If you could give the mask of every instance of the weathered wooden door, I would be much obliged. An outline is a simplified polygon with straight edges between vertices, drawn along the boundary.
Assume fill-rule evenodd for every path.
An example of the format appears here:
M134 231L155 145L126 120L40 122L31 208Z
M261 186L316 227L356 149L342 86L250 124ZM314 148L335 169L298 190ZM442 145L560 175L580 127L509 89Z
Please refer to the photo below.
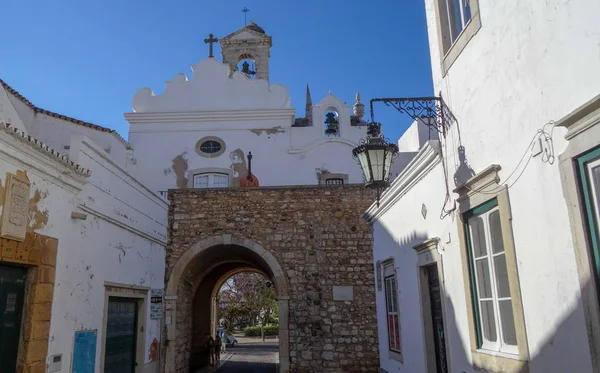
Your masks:
M26 269L24 268L0 265L0 365L2 373L15 373L21 326L21 321L23 304L26 273Z
M437 373L448 373L445 345L445 338L443 314L441 294L439 278L437 265L431 265L426 267L427 273L429 291L431 303L431 311L435 349L435 354Z
M108 307L105 354L104 369L104 373L134 373L136 365L136 352L137 306L137 301L134 299L114 297L110 297Z

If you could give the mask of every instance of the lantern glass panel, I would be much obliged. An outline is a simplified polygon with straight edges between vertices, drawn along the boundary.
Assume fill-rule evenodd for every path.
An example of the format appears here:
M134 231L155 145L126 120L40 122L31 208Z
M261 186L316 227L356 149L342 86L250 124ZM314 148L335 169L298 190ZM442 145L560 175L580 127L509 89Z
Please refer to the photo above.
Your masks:
M365 182L370 182L372 179L369 163L367 159L367 152L366 150L357 154L358 159L365 178Z
M373 181L382 181L384 178L383 171L384 166L385 148L378 148L376 149L368 150L369 154L369 158L373 174Z
M393 153L390 149L386 149L385 168L384 180L389 182L391 166L393 159Z

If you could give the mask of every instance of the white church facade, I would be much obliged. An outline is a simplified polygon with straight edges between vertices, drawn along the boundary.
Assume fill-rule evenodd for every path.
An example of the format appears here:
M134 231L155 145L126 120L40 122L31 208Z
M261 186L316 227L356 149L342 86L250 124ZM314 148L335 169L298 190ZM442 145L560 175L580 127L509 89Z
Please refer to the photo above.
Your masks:
M221 39L223 62L211 57L204 59L192 67L193 75L189 81L185 74L179 74L166 83L166 90L156 97L148 87L138 91L133 98L133 112L124 114L130 125L129 142L135 150L136 165L134 173L155 191L165 191L172 188L199 187L206 184L212 187L245 186L250 164L253 177L252 186L310 185L329 182L358 183L362 181L360 171L352 160L348 160L348 152L365 136L364 107L358 96L353 108L330 93L314 105L307 86L305 117L296 119L296 110L292 108L288 89L281 85L268 81L268 60L271 37L255 24L251 22L248 26ZM243 72L241 65L248 60L253 62L255 74ZM329 112L334 120L330 126L324 125Z
M180 74L167 83L165 92L155 96L149 88L138 91L133 98L133 112L124 114L131 127L127 141L111 129L39 108L4 82L0 80L0 209L2 216L0 235L2 284L0 308L4 308L2 342L15 345L0 357L3 372L65 373L77 370L108 373L112 364L129 364L138 373L161 372L162 331L164 320L165 250L167 244L168 190L180 188L221 188L362 183L360 171L351 157L351 150L364 136L364 108L359 95L352 107L330 93L314 104L308 86L303 118L298 118L285 86L269 83L268 68L271 39L258 25L252 23L220 40L223 62L209 56L193 66L193 78ZM114 347L132 344L131 350Z
M597 1L535 3L509 0L504 2L427 0L426 9L434 87L455 118L435 139L426 135L430 128L416 121L400 139L400 172L381 198L379 206L373 205L366 214L373 225L381 372L462 372L529 373L598 372L600 368L598 248L600 225L600 56L598 52L600 29L592 15L600 12Z

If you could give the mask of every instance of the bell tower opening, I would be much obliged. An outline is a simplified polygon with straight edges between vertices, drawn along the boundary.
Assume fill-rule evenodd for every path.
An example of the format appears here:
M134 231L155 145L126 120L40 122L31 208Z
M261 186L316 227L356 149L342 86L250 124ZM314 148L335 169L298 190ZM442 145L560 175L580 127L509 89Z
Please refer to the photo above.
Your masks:
M245 53L239 56L239 60L237 64L237 71L244 73L248 77L252 79L256 79L256 63L254 57L249 54Z
M266 34L264 30L253 21L250 23L239 30L219 39L223 63L229 64L232 72L237 71L244 72L249 77L253 79L269 79L269 67L270 49L272 45L272 38Z

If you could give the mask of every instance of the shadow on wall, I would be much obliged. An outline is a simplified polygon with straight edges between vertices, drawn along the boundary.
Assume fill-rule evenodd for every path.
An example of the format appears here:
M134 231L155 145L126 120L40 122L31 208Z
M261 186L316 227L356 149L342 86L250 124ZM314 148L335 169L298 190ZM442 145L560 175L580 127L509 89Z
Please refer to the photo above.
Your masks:
M589 350L587 344L581 344L582 337L575 334L577 330L582 330L583 316L583 309L581 299L578 295L576 304L573 308L561 321L558 325L546 338L537 352L529 351L530 357L528 366L521 368L517 373L542 373L591 372L591 361L589 355L587 359L583 359ZM470 363L471 359L470 352L472 346L461 344L457 346L450 345L450 349L447 353L448 365L452 367L452 371L456 371L457 366L459 372L470 373L489 372L482 367ZM444 326L446 337L456 341L460 341L453 302L451 298L445 296L445 313ZM583 358L578 360L573 354L577 354ZM573 365L573 361L577 361L577 365ZM563 358L570 354L569 359ZM450 351L455 354L450 356ZM587 342L587 336L584 337Z
M515 373L561 373L570 372L585 373L593 371L588 342L588 336L581 332L586 329L581 293L587 293L588 287L592 285L588 282L575 297L564 296L565 300L572 303L570 310L556 325L553 330L543 330L545 337L542 342L528 341L529 353L529 363ZM454 303L464 304L466 300L462 291L458 299L443 295L443 339L447 341L446 359L449 372L473 373L490 372L483 367L472 364L471 349L466 315L456 314ZM405 292L403 300L410 300L406 293L421 296L421 291L418 284L419 268L417 262L417 254L413 247L433 237L424 232L413 230L398 240L393 237L386 228L380 225L378 244L393 248L398 269L406 275L415 275L416 289L406 289L399 285L400 293ZM421 302L406 302L402 304L402 295L399 306L402 350L404 354L404 371L410 371L418 366L426 366L427 362L410 361L409 352L420 350L426 360L426 351L424 329L413 325L423 325L424 319ZM386 337L386 332L384 328L381 332L384 336L380 341L380 357L387 360L388 343ZM535 310L525 309L526 320L533 317L544 318L545 314L535 314ZM543 291L552 292L561 284L547 284ZM535 351L531 350L532 345L539 346ZM459 324L464 330L459 334ZM415 317L420 318L417 323Z
M455 188L463 184L474 176L475 176L475 173L471 166L470 166L466 157L465 150L464 146L460 145L457 150L458 157L459 161L459 165L454 175L454 180Z

